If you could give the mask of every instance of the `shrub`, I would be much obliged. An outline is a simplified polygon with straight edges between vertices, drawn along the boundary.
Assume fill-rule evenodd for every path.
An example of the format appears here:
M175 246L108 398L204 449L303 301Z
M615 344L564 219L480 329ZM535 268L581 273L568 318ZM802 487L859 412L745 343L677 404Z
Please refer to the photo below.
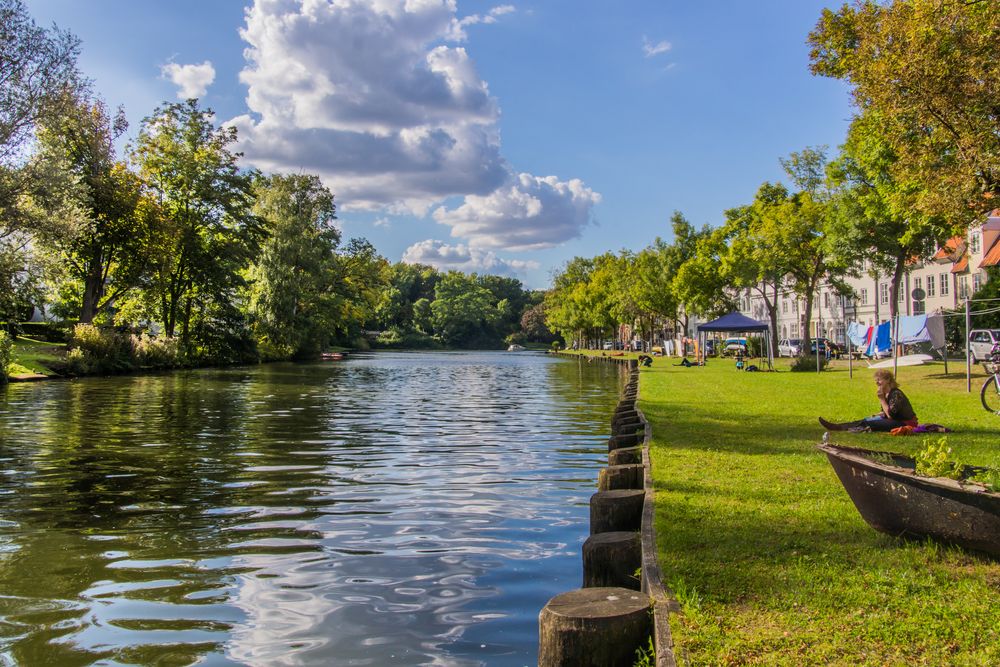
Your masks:
M13 343L9 335L4 331L0 330L0 384L7 383L8 372L11 362L11 356Z
M178 339L166 336L160 337L153 337L144 333L140 335L132 335L131 340L136 364L143 368L168 368L182 365L180 350Z
M377 338L375 342L377 347L409 349L435 349L441 347L440 343L432 337L418 332L408 331L403 331L393 328L382 332Z
M84 373L112 374L132 370L136 367L135 353L132 343L132 336L111 330L103 330L89 324L76 324L69 342L70 350L79 350L82 357L74 356L77 361L72 364L67 356L68 370L74 373L81 372L76 369L82 367Z
M795 372L816 372L817 366L816 355L805 355L795 358L789 370ZM828 362L822 354L819 358L819 366L820 370L824 370L828 367Z

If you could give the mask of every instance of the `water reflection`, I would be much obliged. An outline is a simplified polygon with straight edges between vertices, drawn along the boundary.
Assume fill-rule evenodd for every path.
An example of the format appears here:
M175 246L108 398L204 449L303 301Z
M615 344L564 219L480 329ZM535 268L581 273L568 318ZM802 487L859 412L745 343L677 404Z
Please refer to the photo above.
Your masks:
M20 664L182 664L521 665L534 663L537 613L549 596L580 585L579 547L587 532L587 502L605 451L603 444L619 378L616 367L556 360L540 355L491 353L397 354L326 363L9 386L0 400L0 659Z

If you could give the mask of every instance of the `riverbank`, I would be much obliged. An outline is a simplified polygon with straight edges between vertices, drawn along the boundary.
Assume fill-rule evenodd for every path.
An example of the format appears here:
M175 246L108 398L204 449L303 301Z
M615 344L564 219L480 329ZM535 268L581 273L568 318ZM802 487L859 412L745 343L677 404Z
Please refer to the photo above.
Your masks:
M679 661L690 664L843 665L990 664L1000 663L1000 634L995 613L1000 604L1000 564L982 556L931 542L911 542L876 533L861 519L826 459L815 447L823 433L816 416L842 420L871 414L876 408L870 371L855 368L853 381L844 367L817 373L737 373L728 362L686 369L658 359L641 374L640 405L652 429L651 458L656 497L658 553L664 578L682 608L672 619L671 628ZM944 375L942 365L899 368L900 382L923 421L942 423L955 430L947 439L963 463L1000 466L996 445L1000 419L982 410L976 393L966 393L964 374ZM922 437L835 433L837 443L911 453L923 447Z

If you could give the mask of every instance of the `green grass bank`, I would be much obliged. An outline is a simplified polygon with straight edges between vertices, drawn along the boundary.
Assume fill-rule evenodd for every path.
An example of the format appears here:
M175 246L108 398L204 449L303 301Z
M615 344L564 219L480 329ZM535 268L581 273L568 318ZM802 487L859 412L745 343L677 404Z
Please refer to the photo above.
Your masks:
M20 337L13 341L12 356L11 354L12 364L9 370L9 376L13 377L39 375L53 376L57 374L52 369L62 363L66 347L64 343L56 343L25 337Z
M875 532L860 517L826 459L815 447L822 437L818 414L837 421L860 418L878 412L871 370L856 365L852 381L843 361L824 373L742 373L734 370L732 360L710 360L708 367L673 367L674 359L658 359L640 375L640 404L654 430L651 450L656 496L658 551L663 574L683 609L670 621L681 665L1000 665L1000 564L986 557L929 542L904 541ZM947 439L963 463L1000 466L1000 418L982 410L977 392L984 376L973 379L973 394L966 393L964 373L945 376L941 364L899 369L899 380L922 421L941 423L956 430ZM923 437L835 433L836 443L912 453L922 447Z

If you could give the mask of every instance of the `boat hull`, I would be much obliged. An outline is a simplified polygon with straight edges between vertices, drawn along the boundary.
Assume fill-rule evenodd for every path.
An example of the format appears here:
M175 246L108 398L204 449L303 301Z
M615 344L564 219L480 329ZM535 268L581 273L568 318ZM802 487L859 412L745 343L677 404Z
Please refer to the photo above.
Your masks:
M864 520L875 529L896 536L925 537L1000 556L1000 494L986 492L983 486L942 478L919 477L915 473L912 459L900 455L824 444L819 447L827 456L842 484ZM892 458L893 464L884 464L868 459L872 455Z

